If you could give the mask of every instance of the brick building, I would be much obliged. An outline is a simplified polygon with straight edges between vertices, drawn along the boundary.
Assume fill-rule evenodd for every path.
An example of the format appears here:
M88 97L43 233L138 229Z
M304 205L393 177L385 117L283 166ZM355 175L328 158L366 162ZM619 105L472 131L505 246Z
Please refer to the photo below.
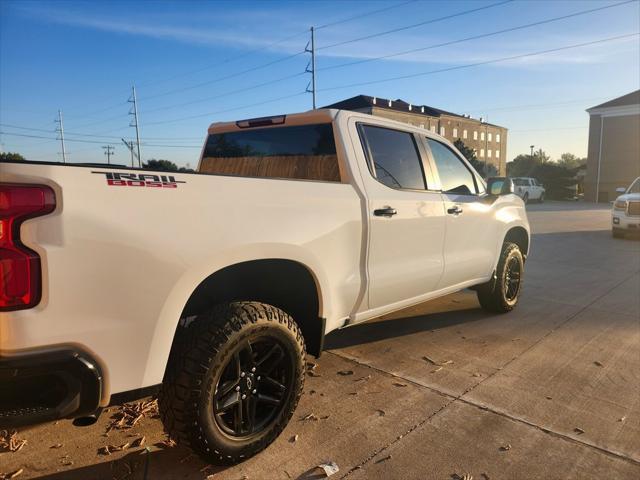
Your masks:
M501 176L506 174L507 150L507 129L466 115L460 115L425 105L414 105L399 99L391 100L363 95L353 97L324 107L356 111L384 117L403 122L433 131L453 142L459 138L469 147L475 149L478 160L494 165Z
M584 179L584 191L586 200L596 202L606 202L613 201L618 195L616 188L629 186L634 179L640 176L640 89L628 94L588 109L590 117L588 147L588 157L586 175Z

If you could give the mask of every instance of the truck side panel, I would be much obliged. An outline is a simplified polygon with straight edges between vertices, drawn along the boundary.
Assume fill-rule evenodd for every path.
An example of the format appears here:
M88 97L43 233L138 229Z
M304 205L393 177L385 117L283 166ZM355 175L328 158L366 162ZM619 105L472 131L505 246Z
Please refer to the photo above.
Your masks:
M26 221L22 227L22 241L41 255L43 267L43 297L37 308L0 314L0 349L3 353L47 345L67 344L84 346L98 358L110 380L110 394L160 383L178 319L191 293L207 276L228 265L253 259L282 258L300 262L312 272L321 295L319 316L327 318L327 331L337 328L353 309L361 287L362 225L360 200L351 184L337 183L176 174L172 186L151 186L146 183L163 183L160 172L126 170L121 173L149 175L142 183L123 176L116 181L107 174L118 171L97 168L3 163L0 181L49 184L57 193L57 210L49 216Z

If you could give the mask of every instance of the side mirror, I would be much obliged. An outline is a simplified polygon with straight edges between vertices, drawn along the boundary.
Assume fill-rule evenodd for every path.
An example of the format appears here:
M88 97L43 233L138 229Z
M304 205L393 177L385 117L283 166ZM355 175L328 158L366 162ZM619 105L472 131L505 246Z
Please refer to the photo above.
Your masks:
M619 187L617 188L616 189L616 193L622 194L626 193L626 189L623 187Z
M512 181L510 178L502 177L495 177L487 179L487 192L491 195L503 195L510 194L514 192L514 186Z

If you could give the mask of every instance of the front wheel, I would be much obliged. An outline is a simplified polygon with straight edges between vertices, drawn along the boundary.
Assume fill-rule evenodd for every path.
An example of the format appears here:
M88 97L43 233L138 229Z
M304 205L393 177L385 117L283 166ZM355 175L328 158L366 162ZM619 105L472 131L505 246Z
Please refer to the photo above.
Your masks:
M216 307L211 312L200 315L176 336L163 382L159 399L161 415L166 429L172 438L188 445L207 462L218 464L233 464L255 455L275 440L290 420L302 393L304 381L305 345L298 326L288 314L273 306L255 302L234 302Z
M539 200L539 203L544 203L545 199L545 193L541 193Z
M477 287L476 291L478 299L481 305L485 310L496 313L505 313L511 311L517 304L521 291L524 268L524 260L521 252L517 244L505 242L499 259L495 278L488 282Z

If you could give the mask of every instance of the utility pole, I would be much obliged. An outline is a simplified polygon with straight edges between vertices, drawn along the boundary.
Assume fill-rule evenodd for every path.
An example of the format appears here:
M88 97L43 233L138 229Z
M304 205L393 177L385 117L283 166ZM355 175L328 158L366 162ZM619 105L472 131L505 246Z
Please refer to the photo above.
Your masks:
M534 155L533 150L535 146L533 145L531 145L530 148L531 152L530 156L531 156L532 159Z
M62 155L63 159L63 163L66 163L66 152L64 138L64 131L62 114L60 108L58 111L58 118L54 121L59 125L56 127L56 131L59 135L59 138L57 139L61 140Z
M311 49L309 49L309 42L305 48L305 52L310 53L312 58L305 69L305 72L311 74L311 80L306 88L306 92L312 93L312 104L314 111L316 108L316 72L315 49L315 33L313 25L310 29L311 35L310 43Z
M136 135L137 153L138 161L138 165L141 169L141 158L140 143L139 128L138 115L136 94L135 85L132 85L132 94L128 101L130 103L132 103L132 107L128 114L133 115L133 119L129 127L135 127Z
M134 149L134 142L132 141L128 141L124 139L121 139L122 141L129 150L131 154L131 163L132 169L134 166L134 159L136 156Z
M107 156L108 162L109 165L110 163L110 158L114 153L114 147L110 145L106 145L108 146L103 146L101 147L105 150L104 154Z

